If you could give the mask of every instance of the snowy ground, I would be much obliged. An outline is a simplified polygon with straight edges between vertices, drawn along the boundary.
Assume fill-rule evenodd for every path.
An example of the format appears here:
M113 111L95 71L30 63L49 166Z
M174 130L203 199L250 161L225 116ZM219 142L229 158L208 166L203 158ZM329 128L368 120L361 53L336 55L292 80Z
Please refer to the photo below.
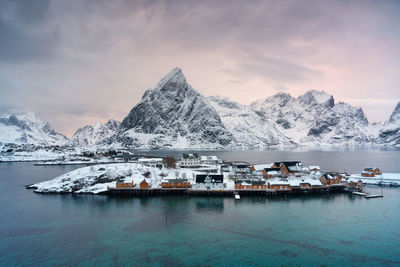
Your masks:
M28 161L43 161L58 160L62 160L70 155L66 152L55 151L51 151L43 149L39 150L30 152L24 151L19 152L15 152L12 154L1 154L0 157L0 161L7 162Z
M48 149L44 148L39 149L30 151L17 151L10 153L4 152L0 152L0 162L24 162L39 161L34 165L66 165L89 164L114 163L123 162L122 160L117 160L100 154L96 156L97 150L90 150L86 148L75 147L77 148L69 149L55 150L51 148ZM95 155L94 157L90 157L84 156L84 153L94 153Z
M289 177L289 178L284 180L283 182L281 178L275 178L267 181L272 185L281 185L286 184L291 186L292 187L299 187L301 183L308 183L312 186L321 186L322 184L319 179L309 176L304 176L300 177Z
M350 175L347 181L352 182L356 182L360 180L365 184L377 185L381 184L386 185L391 185L400 186L400 173L382 173L382 178L381 176L373 177L364 177L360 175L362 174L356 174Z
M123 163L126 161L122 160L118 160L107 158L102 158L98 159L93 159L81 160L77 159L69 160L62 160L44 161L33 164L36 165L78 165L91 164L89 165L96 164L102 164L119 163Z
M98 165L80 168L62 175L52 180L43 182L30 186L30 188L35 188L35 192L46 193L91 193L96 194L107 191L108 186L115 186L117 177L123 177L121 180L125 182L133 182L138 185L144 178L153 187L161 187L161 183L163 179L187 178L189 181L193 182L195 178L195 172L188 169L161 169L142 166L141 164L133 163L119 163L117 164L110 164Z

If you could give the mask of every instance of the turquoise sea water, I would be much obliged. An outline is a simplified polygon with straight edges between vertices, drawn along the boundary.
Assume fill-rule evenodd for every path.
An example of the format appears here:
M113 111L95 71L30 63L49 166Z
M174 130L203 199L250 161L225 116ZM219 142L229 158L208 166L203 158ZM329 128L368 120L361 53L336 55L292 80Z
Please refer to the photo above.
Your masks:
M30 163L1 163L0 168L0 266L28 265L45 266L65 265L69 266L152 265L166 266L177 265L213 265L228 266L267 265L370 266L385 265L400 266L400 188L384 188L384 199L368 199L343 193L272 198L258 197L244 197L238 202L232 198L175 196L147 198L121 198L87 195L42 195L23 188L27 184L48 179L78 167L34 166ZM380 187L367 187L368 191L380 193ZM392 166L393 171L400 167Z

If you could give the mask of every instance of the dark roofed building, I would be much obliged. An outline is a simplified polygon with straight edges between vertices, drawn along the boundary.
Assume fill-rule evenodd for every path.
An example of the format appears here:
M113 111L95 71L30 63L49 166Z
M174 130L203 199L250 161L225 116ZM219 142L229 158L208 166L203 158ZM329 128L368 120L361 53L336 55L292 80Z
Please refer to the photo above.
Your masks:
M199 157L198 153L183 153L182 156L182 158L186 159L191 158L199 158Z
M301 161L286 161L282 162L274 162L272 166L274 168L280 168L282 172L287 174L292 173L301 172L302 170L302 165Z
M196 183L223 183L223 175L219 174L197 174L196 177Z

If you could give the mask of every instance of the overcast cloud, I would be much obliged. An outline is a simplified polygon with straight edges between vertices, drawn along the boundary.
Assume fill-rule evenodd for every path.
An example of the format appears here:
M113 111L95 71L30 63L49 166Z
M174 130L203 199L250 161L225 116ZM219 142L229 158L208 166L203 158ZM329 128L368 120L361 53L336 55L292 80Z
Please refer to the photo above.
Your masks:
M78 127L113 118L121 120L140 99L145 90L155 85L168 71L177 66L181 67L191 85L205 95L223 95L244 104L269 96L280 90L296 96L310 89L324 90L341 100L363 108L370 121L386 120L400 97L400 1L150 1L96 1L74 0L65 1L37 0L33 1L9 0L0 0L0 113L17 107L35 111L41 119L48 121L57 130L70 136Z

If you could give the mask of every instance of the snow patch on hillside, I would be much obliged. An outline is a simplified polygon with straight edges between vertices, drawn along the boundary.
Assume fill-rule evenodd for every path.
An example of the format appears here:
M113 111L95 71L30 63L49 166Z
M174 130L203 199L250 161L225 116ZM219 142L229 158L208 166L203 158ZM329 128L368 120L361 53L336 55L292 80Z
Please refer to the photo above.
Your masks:
M46 146L63 145L69 140L63 135L55 132L53 128L49 124L42 121L38 119L34 113L30 112L26 112L19 114L0 114L0 144L11 143L19 145L24 144L30 144L38 146Z
M39 183L29 186L39 193L89 193L96 194L106 192L108 186L115 187L117 177L124 182L129 183L133 181L136 185L145 179L153 187L161 187L161 180L166 179L185 178L191 181L195 180L195 172L187 169L161 169L142 166L141 164L133 163L119 163L117 164L110 164L98 165L80 168L57 177L52 180Z

